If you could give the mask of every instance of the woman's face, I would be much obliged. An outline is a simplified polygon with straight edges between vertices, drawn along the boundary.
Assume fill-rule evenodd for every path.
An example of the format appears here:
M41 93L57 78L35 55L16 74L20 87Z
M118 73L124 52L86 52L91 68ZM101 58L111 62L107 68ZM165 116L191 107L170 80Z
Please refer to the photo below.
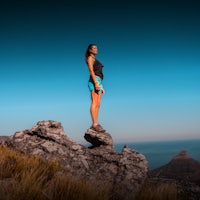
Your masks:
M95 55L98 53L98 49L97 46L92 46L90 50L91 53Z

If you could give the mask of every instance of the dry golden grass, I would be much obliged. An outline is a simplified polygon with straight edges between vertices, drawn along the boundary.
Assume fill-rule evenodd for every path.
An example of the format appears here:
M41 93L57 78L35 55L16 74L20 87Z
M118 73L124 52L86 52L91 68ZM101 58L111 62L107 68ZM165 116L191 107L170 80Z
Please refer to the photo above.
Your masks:
M59 191L59 198L60 200L73 199L80 200L78 199L85 200L94 200L92 199L99 200L107 200L109 199L108 190L104 187L103 189L99 189L96 187L91 185L91 183L89 183L86 181L74 179L70 179L69 177L61 175L58 175L52 182L50 186L49 188L48 186L47 196L51 199L57 199L58 193Z
M46 161L42 158L23 154L15 151L7 147L0 146L0 200L47 200L117 200L123 200L126 198L115 191L111 194L110 194L108 189L105 185L101 188L93 183L88 182L83 180L72 178L67 174L61 173L62 169L58 162L52 161ZM155 185L147 183L146 182L137 195L133 200L180 200L177 196L177 190L175 185L169 184L165 184Z
M143 186L140 191L137 195L136 198L136 200L181 200L179 196L178 198L178 194L177 189L175 184L169 183L165 183L155 184L147 182L143 185Z
M67 174L59 173L62 169L60 165L56 162L48 162L41 158L23 154L15 151L6 147L0 147L0 200L11 200L15 199L22 200L28 199L29 200L60 200L64 199L77 200L109 200L107 189L99 189L90 183L82 180L78 180L70 178Z

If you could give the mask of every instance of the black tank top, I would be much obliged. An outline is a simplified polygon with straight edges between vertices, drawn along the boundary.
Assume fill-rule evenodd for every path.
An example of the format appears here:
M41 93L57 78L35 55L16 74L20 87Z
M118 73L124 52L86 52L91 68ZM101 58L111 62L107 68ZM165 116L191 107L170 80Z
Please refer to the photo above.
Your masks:
M104 78L103 71L102 70L103 66L100 61L99 62L96 58L93 65L93 69L96 76L99 76L102 80ZM93 82L93 80L91 76L90 75L90 80L88 81Z

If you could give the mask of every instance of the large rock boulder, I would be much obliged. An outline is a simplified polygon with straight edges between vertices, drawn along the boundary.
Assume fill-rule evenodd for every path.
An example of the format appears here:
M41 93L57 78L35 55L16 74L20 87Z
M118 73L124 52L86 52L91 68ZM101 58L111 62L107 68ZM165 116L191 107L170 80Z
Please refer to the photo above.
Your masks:
M94 148L89 148L79 144L70 139L65 133L61 123L49 120L47 121L40 121L30 129L17 132L12 136L0 138L0 144L8 145L8 146L27 154L42 156L48 160L56 160L60 162L64 169L64 171L71 175L93 182L101 187L106 185L116 194L124 196L124 199L134 199L134 196L140 188L147 175L148 167L148 163L144 155L133 149L131 149L126 146L125 145L121 153L116 152L113 147L112 137L108 133L102 134L97 133L87 130L85 137L95 145Z

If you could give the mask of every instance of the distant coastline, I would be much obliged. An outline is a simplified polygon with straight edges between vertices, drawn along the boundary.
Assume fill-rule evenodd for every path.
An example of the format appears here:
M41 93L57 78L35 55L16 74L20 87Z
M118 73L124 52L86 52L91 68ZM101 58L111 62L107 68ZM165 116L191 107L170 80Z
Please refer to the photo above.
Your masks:
M181 140L161 141L151 141L143 142L115 143L114 146L116 151L121 152L122 149L125 144L130 148L134 149L145 155L149 163L149 170L151 170L159 167L166 164L176 155L182 150L186 150L190 155L193 159L200 161L200 153L199 155L200 149L200 139L189 139L187 140Z

